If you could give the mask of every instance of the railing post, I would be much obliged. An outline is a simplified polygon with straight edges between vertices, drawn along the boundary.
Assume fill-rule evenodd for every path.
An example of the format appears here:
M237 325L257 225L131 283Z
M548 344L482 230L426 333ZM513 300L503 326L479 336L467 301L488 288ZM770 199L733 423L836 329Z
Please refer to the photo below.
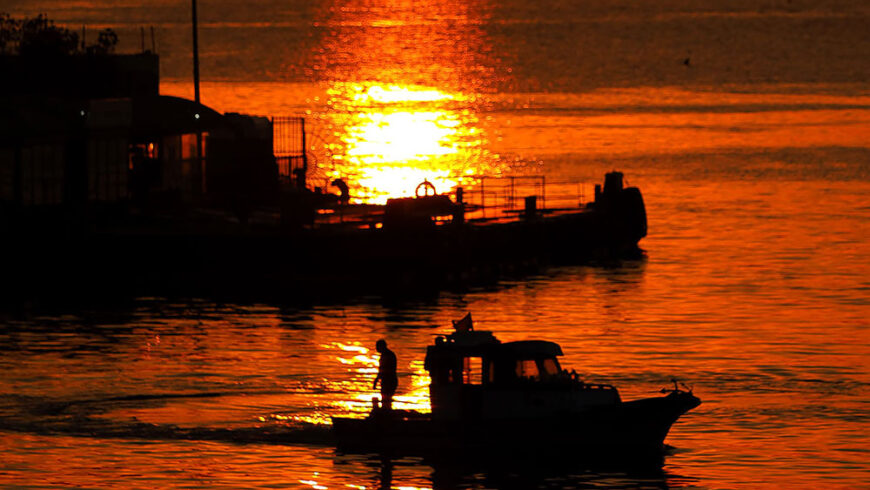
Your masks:
M300 117L301 123L302 155L303 164L303 168L307 174L308 169L307 154L306 138L305 123L305 117Z
M542 203L541 208L542 212L547 209L546 208L546 177L542 175L541 177L542 195Z
M481 205L482 213L484 218L486 217L485 194L485 177L482 177L480 181L481 197Z

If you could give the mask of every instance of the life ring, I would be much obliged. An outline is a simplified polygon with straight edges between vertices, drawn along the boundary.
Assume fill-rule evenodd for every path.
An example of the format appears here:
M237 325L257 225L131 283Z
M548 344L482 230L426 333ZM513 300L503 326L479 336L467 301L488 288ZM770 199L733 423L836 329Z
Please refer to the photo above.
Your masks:
M417 186L415 190L415 194L417 198L423 197L436 196L437 192L434 185L427 180L425 180ZM429 193L431 189L431 194Z

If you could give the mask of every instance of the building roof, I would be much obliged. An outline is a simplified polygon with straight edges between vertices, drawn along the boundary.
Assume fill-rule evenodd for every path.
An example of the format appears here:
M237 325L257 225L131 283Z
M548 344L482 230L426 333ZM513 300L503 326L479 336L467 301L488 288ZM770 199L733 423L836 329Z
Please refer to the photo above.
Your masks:
M522 357L526 356L531 358L542 357L549 357L562 356L563 354L560 346L553 342L537 340L526 340L524 341L514 341L501 344L501 349L517 357Z
M222 115L215 110L191 100L172 96L153 96L155 97L139 98L133 99L133 113L132 128L134 137L146 137L167 134L193 133L199 131L207 131L218 126L222 123Z

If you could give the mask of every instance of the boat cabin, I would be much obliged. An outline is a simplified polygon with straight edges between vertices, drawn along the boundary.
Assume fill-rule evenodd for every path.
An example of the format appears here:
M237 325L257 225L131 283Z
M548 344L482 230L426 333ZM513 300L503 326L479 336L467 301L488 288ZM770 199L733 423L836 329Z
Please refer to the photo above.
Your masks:
M536 340L501 342L490 332L467 330L436 338L434 345L428 347L425 366L431 377L430 394L433 419L495 419L534 418L579 412L588 407L620 403L618 391L610 385L588 384L577 379L576 375L563 370L557 357L564 355L559 345L552 342Z

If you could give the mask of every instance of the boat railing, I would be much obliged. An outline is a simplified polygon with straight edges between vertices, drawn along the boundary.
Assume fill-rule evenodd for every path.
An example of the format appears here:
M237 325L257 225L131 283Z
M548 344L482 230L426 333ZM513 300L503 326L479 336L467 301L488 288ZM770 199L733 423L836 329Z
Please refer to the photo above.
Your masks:
M458 188L462 188L463 201L466 205L466 219L474 221L511 220L525 215L532 209L539 215L576 211L584 207L587 201L587 196L593 195L594 185L578 179L565 178L561 179L548 178L544 176L510 176L502 177L482 176L462 177L461 184L452 189L451 193L456 198Z
M614 386L609 384L589 383L581 382L580 385L583 389L592 390L617 390Z
M448 193L452 201L465 203L465 221L473 223L507 222L525 218L530 211L539 217L578 212L585 208L588 197L594 196L594 184L575 179L555 179L542 176L514 176L510 177L466 176L456 180L461 183L453 188ZM334 206L322 209L316 214L314 226L340 226L360 228L376 228L382 226L383 208L377 205L355 204L348 206ZM279 159L279 165L286 165L290 170L282 171L290 173L302 163L301 156L287 156ZM451 222L452 216L435 217L436 222ZM319 187L325 193L328 182ZM309 184L318 184L313 178Z
M573 370L571 371L564 370L553 377L557 380L557 382L567 383L579 389L586 390L617 390L613 385L602 383L588 383L582 380L577 372Z
M580 211L594 195L594 184L576 178L556 178L539 175L498 176L461 174L448 176L446 180L458 183L447 193L456 203L460 198L465 205L465 219L470 222L510 221L529 216L530 211L539 216ZM309 189L327 195L331 192L334 173L324 172L308 152L305 117L292 116L275 116L271 118L273 133L273 147L280 182L286 186ZM382 208L368 204L323 209L315 218L315 225L333 225L375 227L382 221ZM351 186L351 202L354 202L354 177L350 175L343 179ZM442 221L451 221L448 216Z

